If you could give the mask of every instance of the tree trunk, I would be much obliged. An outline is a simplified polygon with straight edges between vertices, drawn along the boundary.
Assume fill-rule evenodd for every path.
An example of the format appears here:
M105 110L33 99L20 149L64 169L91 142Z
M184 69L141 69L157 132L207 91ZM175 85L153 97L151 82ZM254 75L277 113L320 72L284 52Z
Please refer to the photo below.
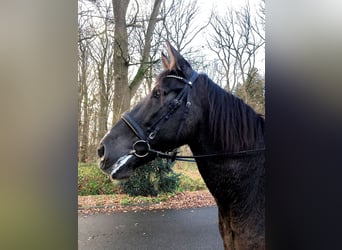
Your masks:
M81 144L82 126L82 119L81 121L82 113L82 108L81 104L83 99L82 86L82 80L80 79L81 75L79 75L78 90L78 150L78 159L80 162L81 156L81 148L82 142Z
M152 62L149 62L153 32L156 24L159 19L157 17L159 13L161 5L162 0L155 0L153 9L150 18L148 25L147 30L145 37L145 42L140 66L136 75L132 81L130 85L130 97L133 97L135 93L140 85L146 73L151 66Z
M126 22L126 14L129 2L129 0L113 0L114 20L115 24L114 33L114 86L113 115L112 124L115 124L120 118L121 113L129 109L130 103L130 92L128 82L128 68L129 62L127 53L128 51L128 40Z
M149 58L153 33L155 25L158 20L157 16L158 16L162 0L155 0L154 5L148 25L144 42L144 46L139 68L137 73L130 84L128 82L128 68L129 64L128 47L128 38L127 31L126 14L129 2L129 0L113 0L114 18L115 25L114 32L114 84L113 117L112 123L113 125L119 120L122 113L130 108L130 101L136 92L152 62L149 62Z
M82 61L81 62L80 88L79 110L79 132L81 136L80 135L79 142L79 161L81 162L85 162L87 158L88 148L89 125L88 106L88 97L87 74L87 60L86 49L82 49L81 52Z
M88 93L86 84L84 84L83 87L84 94L83 105L83 114L82 135L81 142L82 144L80 148L80 162L86 162L86 161L88 158L89 130L89 125L88 106Z
M107 130L108 110L108 95L105 80L104 70L105 64L105 59L103 59L103 61L98 66L98 74L100 89L99 87L99 92L100 104L98 116L98 134L97 136L99 142L103 137Z

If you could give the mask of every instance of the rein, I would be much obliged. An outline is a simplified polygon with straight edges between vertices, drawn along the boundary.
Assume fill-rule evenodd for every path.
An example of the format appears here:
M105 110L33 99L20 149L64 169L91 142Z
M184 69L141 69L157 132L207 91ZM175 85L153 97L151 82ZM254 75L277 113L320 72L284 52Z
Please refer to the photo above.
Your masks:
M185 83L185 85L181 92L180 92L168 106L167 112L162 115L148 130L148 135L146 135L140 125L131 117L129 113L124 113L121 118L125 123L131 130L131 131L140 139L133 144L133 148L129 154L134 155L139 158L147 157L151 153L156 154L156 156L161 158L168 159L172 161L181 161L194 162L198 158L222 157L229 158L237 158L252 154L261 152L265 150L265 148L263 148L252 150L247 150L229 153L223 153L211 154L188 156L177 156L178 151L175 149L171 151L164 152L152 149L150 146L149 141L153 140L156 136L162 126L179 107L185 102L185 110L179 127L176 136L177 138L183 126L186 117L189 111L191 104L191 99L190 90L192 86L193 82L197 81L198 76L197 72L193 71L193 73L189 80L179 76L173 75L167 75L166 78L174 78L180 80Z
M172 161L178 160L177 161L195 162L195 159L200 158L221 157L234 159L232 158L238 158L257 153L261 152L265 150L265 148L261 148L259 149L251 150L247 150L230 153L226 153L208 154L201 155L187 156L177 156L178 151L175 150L170 152L164 152L158 151L151 149L148 151L151 152L156 153L158 157L166 159L170 159Z

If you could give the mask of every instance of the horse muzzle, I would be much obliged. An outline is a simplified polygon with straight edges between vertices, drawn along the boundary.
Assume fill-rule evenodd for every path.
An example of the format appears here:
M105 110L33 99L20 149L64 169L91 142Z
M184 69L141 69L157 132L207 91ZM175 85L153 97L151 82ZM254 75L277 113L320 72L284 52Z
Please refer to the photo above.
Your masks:
M123 174L123 172L131 172L129 171L127 171L129 169L125 169L126 171L125 171L124 170L125 166L127 166L126 164L133 156L132 154L128 154L119 158L115 164L114 164L112 168L111 167L110 177L112 180L117 179L119 179L124 178L129 176L129 174Z

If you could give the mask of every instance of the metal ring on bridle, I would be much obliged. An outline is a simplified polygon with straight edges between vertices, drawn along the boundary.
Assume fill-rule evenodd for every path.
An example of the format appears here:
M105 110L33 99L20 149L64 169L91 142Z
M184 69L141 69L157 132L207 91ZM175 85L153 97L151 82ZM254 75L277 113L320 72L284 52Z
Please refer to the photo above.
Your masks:
M137 157L141 158L145 157L149 154L150 150L150 146L148 142L144 140L138 140L133 144L133 148L132 153ZM136 147L143 147L141 148L140 149Z

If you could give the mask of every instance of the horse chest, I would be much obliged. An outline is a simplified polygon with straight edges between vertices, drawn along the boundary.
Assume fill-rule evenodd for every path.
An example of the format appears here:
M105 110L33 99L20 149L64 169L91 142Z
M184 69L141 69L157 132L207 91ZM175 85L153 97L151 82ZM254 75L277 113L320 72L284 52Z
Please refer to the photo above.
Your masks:
M252 176L247 172L243 173L239 168L244 168L243 164L239 166L212 164L204 164L198 163L199 170L210 191L215 198L217 204L219 209L219 227L222 238L224 242L225 249L235 250L264 249L264 228L263 223L264 219L262 205L263 196L259 196L263 189L258 185L262 186L262 182L251 180ZM253 203L253 207L248 205Z
M212 194L222 205L228 203L235 202L238 197L242 197L250 184L246 181L244 176L248 176L248 174L242 174L242 171L240 171L236 168L244 168L234 166L227 161L221 164L207 163L202 163L198 162L199 171L209 190Z

